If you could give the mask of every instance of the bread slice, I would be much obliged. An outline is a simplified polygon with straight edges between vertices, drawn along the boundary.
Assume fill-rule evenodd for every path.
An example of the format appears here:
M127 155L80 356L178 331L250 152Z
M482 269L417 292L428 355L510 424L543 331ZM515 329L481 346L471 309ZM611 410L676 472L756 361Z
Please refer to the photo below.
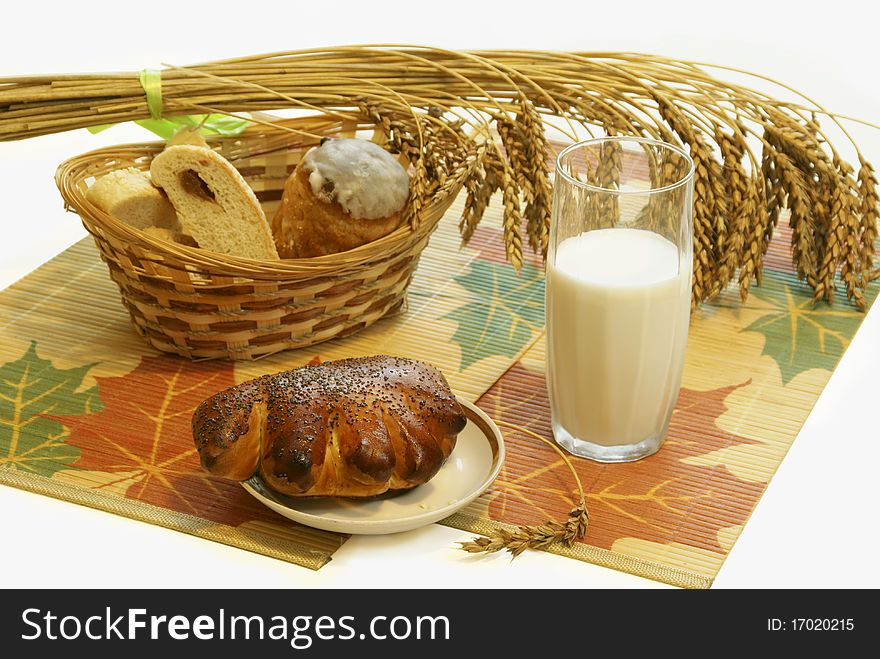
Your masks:
M198 245L192 237L175 230L162 227L146 227L143 232L154 237L171 242L194 247L198 247Z
M109 172L99 177L86 192L87 200L110 215L135 228L159 227L179 232L179 225L174 207L162 192L152 184L149 174L133 167Z
M225 158L210 149L191 145L172 145L156 156L150 166L153 182L163 188L175 209L184 234L190 235L202 249L236 256L257 259L279 259L268 223L255 195L240 174Z

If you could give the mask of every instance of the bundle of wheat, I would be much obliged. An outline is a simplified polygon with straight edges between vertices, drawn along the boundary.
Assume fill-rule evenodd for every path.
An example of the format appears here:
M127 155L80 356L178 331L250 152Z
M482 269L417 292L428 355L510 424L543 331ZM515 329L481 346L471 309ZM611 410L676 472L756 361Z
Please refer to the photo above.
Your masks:
M396 129L381 117L384 108L406 104L418 119L420 141L429 133L456 132L462 143L496 133L463 183L468 195L461 223L463 239L469 239L493 193L500 189L504 206L504 233L508 258L516 268L522 263L523 233L535 252L546 251L550 211L550 178L545 125L550 124L570 138L597 128L608 134L648 136L685 145L695 163L694 262L694 302L706 301L737 279L744 300L753 281L760 282L764 256L783 209L790 210L792 258L799 275L813 288L815 300L832 301L838 272L848 297L861 308L865 307L864 289L878 274L873 262L878 218L877 182L871 165L854 145L859 164L858 172L843 158L816 117L839 119L805 97L801 103L782 102L750 88L716 79L706 65L640 54L515 51L456 52L422 47L380 47L358 46L296 51L232 59L186 67L169 66L161 72L161 112L166 116L205 112L230 114L282 108L310 109L340 120L378 122L393 141ZM152 113L141 75L121 73L102 75L31 76L0 79L0 139L15 139L93 125L148 118ZM447 164L443 152L421 149L416 185L428 174L441 177ZM152 116L157 115L154 90Z

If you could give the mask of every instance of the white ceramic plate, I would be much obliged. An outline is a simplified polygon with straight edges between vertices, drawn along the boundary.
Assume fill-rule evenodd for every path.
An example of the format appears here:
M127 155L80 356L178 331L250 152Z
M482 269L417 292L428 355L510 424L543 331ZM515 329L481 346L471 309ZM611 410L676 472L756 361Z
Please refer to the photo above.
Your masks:
M466 506L488 488L500 472L505 454L502 435L492 420L479 408L459 398L458 400L468 419L467 425L458 436L455 448L439 472L427 483L405 493L385 499L360 500L336 498L320 498L310 499L290 497L271 491L257 474L242 484L246 490L265 505L282 515L299 523L324 530L352 534L385 534L406 531L438 521Z

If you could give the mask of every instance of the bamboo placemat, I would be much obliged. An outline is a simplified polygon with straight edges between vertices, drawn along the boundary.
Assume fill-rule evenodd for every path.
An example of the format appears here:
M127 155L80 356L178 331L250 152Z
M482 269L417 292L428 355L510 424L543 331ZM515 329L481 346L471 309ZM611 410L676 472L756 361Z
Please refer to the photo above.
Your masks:
M456 218L461 215L461 199L431 238L410 288L407 311L348 338L245 363L223 361L195 362L157 352L137 336L90 238L84 239L3 292L0 301L0 483L90 506L318 569L348 537L294 524L263 507L237 484L203 474L190 436L191 412L201 400L223 388L261 374L297 367L317 357L323 360L380 353L415 356L440 366L457 393L475 401L540 335L542 302L541 273L535 268L523 278L515 278L507 265L481 260L478 249L460 249ZM513 314L535 320L507 336L503 317L487 313L499 296L517 288L504 302Z
M535 260L517 276L505 262L496 205L467 248L461 249L454 219L461 212L459 200L430 241L410 290L408 311L346 339L249 363L193 362L156 353L135 334L90 240L80 242L0 295L0 482L153 523L314 568L321 567L347 538L295 525L262 508L238 486L202 474L189 438L189 419L193 406L215 390L260 374L297 366L310 360L387 352L429 360L444 370L454 389L498 418L550 436L543 370L543 272ZM771 245L763 283L742 306L733 290L698 311L692 320L682 392L666 445L657 455L637 463L605 466L575 459L587 493L592 522L585 543L553 552L682 586L708 588L864 316L841 299L834 307L810 304L808 290L795 279L788 256L788 233L782 228ZM480 533L499 526L564 518L573 503L573 483L554 453L518 432L505 430L509 456L500 478L487 494L443 524Z
M663 449L653 456L635 463L604 465L576 458L572 459L586 492L591 522L585 541L572 548L554 547L556 553L684 587L708 589L865 315L847 303L841 288L835 305L812 305L809 288L795 278L788 251L790 232L782 227L770 245L762 287L753 288L747 303L740 303L737 289L729 289L715 302L697 310L691 322L682 390ZM557 453L523 433L505 428L507 455L504 469L490 491L468 508L443 522L449 526L485 534L494 527L541 523L549 519L564 520L578 498L572 476ZM549 407L545 385L544 336L477 401L492 416L550 438ZM880 284L870 286L870 303L876 298Z

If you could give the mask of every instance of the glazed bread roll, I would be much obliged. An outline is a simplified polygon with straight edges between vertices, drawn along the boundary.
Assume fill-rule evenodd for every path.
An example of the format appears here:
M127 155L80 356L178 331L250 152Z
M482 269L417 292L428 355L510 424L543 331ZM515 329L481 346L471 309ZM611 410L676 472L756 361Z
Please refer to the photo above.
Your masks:
M201 248L220 253L255 259L277 259L278 256L266 218L254 193L236 169L222 156L210 149L190 144L170 145L154 158L151 165L151 175L154 183L164 190L175 209L184 233L192 237Z
M467 420L441 372L428 364L403 358L377 356L327 362L255 379L222 391L200 404L192 419L193 434L203 468L214 475L241 481L257 473L272 490L291 496L322 496L367 497L418 486L433 478L453 449L458 435Z
M286 182L280 206L272 221L272 232L281 258L308 258L349 250L382 237L400 226L409 193L409 178L405 170L392 155L374 143L358 139L330 139L309 151Z

